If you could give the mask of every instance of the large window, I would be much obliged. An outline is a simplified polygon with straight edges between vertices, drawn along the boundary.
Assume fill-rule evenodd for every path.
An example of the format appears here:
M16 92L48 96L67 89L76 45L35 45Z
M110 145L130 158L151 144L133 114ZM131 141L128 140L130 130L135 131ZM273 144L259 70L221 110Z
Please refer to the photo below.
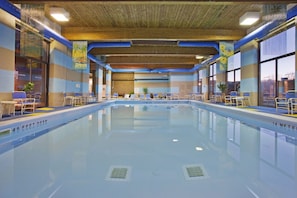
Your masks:
M240 91L240 87L241 73L240 69L241 65L241 54L239 53L237 53L232 56L228 58L228 62L227 77L227 84L228 86L227 91L228 93L232 91Z
M260 105L274 107L274 98L278 96L283 96L288 90L292 90L296 89L295 80L296 67L295 52L296 47L295 42L296 38L295 27L293 27L285 31L262 42L261 41L260 47L261 45L260 54L261 54L260 61L261 59L260 68L260 90L259 99Z
M17 25L17 29L21 31L16 31L15 69L15 91L24 90L24 86L29 82L34 82L34 90L29 92L26 94L30 97L35 97L37 102L39 106L47 106L47 89L49 49L49 43L45 40L41 36L34 32L21 26Z

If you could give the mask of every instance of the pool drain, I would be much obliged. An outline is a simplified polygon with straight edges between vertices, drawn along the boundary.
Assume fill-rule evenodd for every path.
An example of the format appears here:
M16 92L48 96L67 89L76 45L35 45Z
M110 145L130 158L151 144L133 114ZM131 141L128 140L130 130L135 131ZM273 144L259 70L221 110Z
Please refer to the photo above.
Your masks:
M203 166L204 165L187 165L183 167L185 177L187 180L204 179L208 177L208 176Z
M130 174L131 170L131 168L130 167L122 166L111 166L109 170L107 175L106 180L117 181L128 181L129 179Z

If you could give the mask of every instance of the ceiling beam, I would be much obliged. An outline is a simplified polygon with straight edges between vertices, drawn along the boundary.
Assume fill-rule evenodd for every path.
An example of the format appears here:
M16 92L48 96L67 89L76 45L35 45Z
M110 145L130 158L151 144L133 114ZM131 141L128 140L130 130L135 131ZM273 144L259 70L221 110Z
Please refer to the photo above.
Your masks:
M138 68L147 69L165 68L168 69L176 69L181 68L190 69L194 67L194 65L192 64L110 64L113 69L140 69Z
M143 40L147 39L174 40L191 40L208 41L231 40L233 41L238 40L245 36L246 34L245 30L235 30L213 29L185 29L163 28L107 28L85 27L64 27L62 31L62 35L69 40L82 40L91 41L114 40L123 40L121 41L130 40Z
M216 49L215 48L207 47L188 47L168 46L131 46L133 47L123 48L93 48L90 52L90 54L97 55L116 55L114 54L121 55L125 55L142 54L146 55L153 54L162 54L181 55L179 54L186 55L214 55L218 53Z
M109 64L155 64L196 64L200 62L200 61L193 56L191 57L183 57L179 56L177 57L169 56L171 57L165 56L131 56L133 57L127 56L112 56L110 57L106 57L106 62Z

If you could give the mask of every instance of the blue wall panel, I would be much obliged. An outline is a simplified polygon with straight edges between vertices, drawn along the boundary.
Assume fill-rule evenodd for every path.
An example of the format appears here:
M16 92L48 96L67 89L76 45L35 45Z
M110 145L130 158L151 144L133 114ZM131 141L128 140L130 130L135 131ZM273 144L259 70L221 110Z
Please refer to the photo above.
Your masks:
M258 86L257 82L258 82L257 78L248 78L246 79L241 79L240 86L240 90L243 92L257 92L258 90Z
M2 47L8 49L12 51L15 51L15 30L8 27L2 24L0 24L0 47Z
M14 89L14 71L1 70L0 68L0 92L12 92Z
M52 51L51 54L50 62L53 64L59 65L66 68L72 69L72 58L66 54L64 54L64 53L60 51L55 49L55 50Z
M258 52L256 48L254 49L252 49L248 51L242 52L241 53L241 67L242 67L253 64L257 64L258 60Z

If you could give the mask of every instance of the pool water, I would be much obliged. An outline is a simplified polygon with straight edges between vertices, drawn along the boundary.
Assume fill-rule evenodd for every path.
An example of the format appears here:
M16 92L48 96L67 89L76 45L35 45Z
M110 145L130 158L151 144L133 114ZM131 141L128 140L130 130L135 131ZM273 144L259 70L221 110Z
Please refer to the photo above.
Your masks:
M50 131L30 141L0 154L0 197L7 198L51 197L55 198L76 197L90 198L99 197L155 198L159 197L182 198L196 197L259 198L288 198L297 197L297 154L296 139L285 134L257 126L253 126L238 120L185 104L179 105L151 104L153 105L113 105Z

